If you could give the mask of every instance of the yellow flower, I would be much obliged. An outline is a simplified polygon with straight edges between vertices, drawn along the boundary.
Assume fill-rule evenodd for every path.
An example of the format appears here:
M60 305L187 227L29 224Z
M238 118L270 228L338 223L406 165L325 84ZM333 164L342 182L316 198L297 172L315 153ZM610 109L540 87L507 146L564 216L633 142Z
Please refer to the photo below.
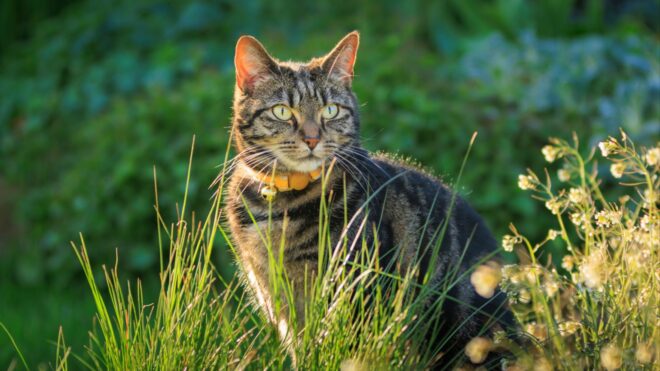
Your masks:
M656 147L651 149L646 152L645 159L649 166L655 166L660 164L660 147Z
M562 202L557 198L554 197L545 202L545 205L548 210L550 210L553 215L557 215L559 213L562 206Z
M574 321L567 321L558 324L558 328L561 336L569 336L575 333L581 326L582 325L578 322Z
M622 364L622 352L620 348L614 344L611 343L602 348L600 353L601 357L601 365L609 371L614 370L621 368Z
M653 347L648 343L640 343L637 348L635 353L635 357L638 362L642 364L648 364L652 361L654 356Z
M597 225L606 227L609 226L609 220L607 217L607 212L603 210L595 214L594 217Z
M340 366L340 370L343 371L365 371L369 369L369 368L365 363L355 359L346 359L341 362Z
M470 280L476 291L479 295L485 298L491 298L494 294L495 290L500 282L502 276L500 267L497 263L489 262L488 264L479 266L472 274Z
M525 279L528 284L531 285L535 285L539 279L542 273L542 267L538 266L539 265L529 264L531 265L526 265L522 267L525 275Z
M547 280L549 281L545 282L544 289L545 292L548 297L553 297L559 290L559 285L556 281L552 280Z
M584 203L582 202L586 201L588 196L584 189L580 188L571 188L569 191L569 199L572 203L577 204Z
M617 224L620 220L622 215L621 211L606 210L602 210L597 213L594 216L597 225L604 227L609 227L610 225Z
M562 260L561 266L569 272L573 270L575 264L575 260L573 256L571 255L565 255L562 259Z
M547 329L545 325L536 323L537 322L533 322L526 325L525 326L525 332L526 332L535 338L539 341L545 341L547 338Z
M639 223L640 227L643 231L650 232L654 227L655 223L650 214L646 214L640 219Z
M603 157L606 157L616 149L618 145L617 141L613 138L610 138L607 140L599 143L598 146L600 150Z
M508 252L512 252L515 245L520 242L521 238L517 236L505 235L503 238L502 243L503 249Z
M601 154L603 157L607 157L609 154L609 149L607 145L607 142L600 142L598 145L599 149L600 147Z
M584 213L580 212L574 212L569 215L569 218L574 225L585 228L587 225L588 219L586 215Z
M621 178L623 175L626 169L626 167L625 163L618 162L620 163L617 163L611 164L610 171L613 177L617 178Z
M594 253L588 256L580 267L580 274L582 280L588 288L599 290L605 282L607 277L606 258L602 253Z
M539 358L535 360L533 371L553 371L554 369L552 365L548 359L544 358Z
M522 289L519 293L518 300L520 303L527 304L531 301L531 297L530 293L526 289Z
M502 278L505 281L510 282L515 285L520 284L523 280L522 273L518 265L514 264L509 264L504 266L501 270Z
M534 184L532 179L530 176L521 174L518 178L518 187L522 190L527 190L532 189L534 188Z
M628 271L632 273L633 272L638 271L644 266L645 258L642 251L638 249L626 249L624 252L623 258L626 263Z
M560 152L560 150L556 147L551 145L547 145L542 148L542 153L544 156L546 161L552 163L557 157L557 156Z
M472 363L477 364L482 363L486 358L492 346L492 341L486 338L482 337L475 337L469 341L465 348L465 353Z
M559 169L558 172L558 177L560 181L565 182L569 181L571 177L570 171L569 171L565 169Z

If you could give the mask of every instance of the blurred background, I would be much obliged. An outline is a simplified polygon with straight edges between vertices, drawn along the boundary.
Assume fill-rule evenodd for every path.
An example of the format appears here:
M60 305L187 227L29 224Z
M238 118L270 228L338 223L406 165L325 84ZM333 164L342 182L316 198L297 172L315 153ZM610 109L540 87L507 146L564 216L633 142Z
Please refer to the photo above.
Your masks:
M2 0L0 10L0 321L8 327L33 367L46 367L54 358L58 327L62 324L68 344L79 350L87 341L87 331L92 327L93 303L70 244L83 232L94 265L114 265L117 252L120 271L128 281L140 277L151 292L157 287L158 253L154 207L153 166L158 170L160 204L168 221L174 220L177 202L182 200L192 135L197 135L190 194L193 209L205 216L210 203L209 185L218 172L227 143L234 83L233 52L236 39L242 34L256 35L274 55L285 59L306 59L326 53L346 33L357 28L362 38L356 68L355 89L362 105L364 145L369 149L399 153L414 158L450 183L454 181L473 131L480 132L459 188L500 238L513 221L523 233L541 240L552 222L542 206L516 187L517 176L529 167L539 170L546 166L540 151L550 135L568 139L573 131L579 135L585 149L622 127L641 145L656 142L660 132L660 0L571 0L321 1L309 2L275 0L163 1ZM0 369L17 360L7 336L0 331ZM232 258L221 245L215 258L223 275L232 276Z

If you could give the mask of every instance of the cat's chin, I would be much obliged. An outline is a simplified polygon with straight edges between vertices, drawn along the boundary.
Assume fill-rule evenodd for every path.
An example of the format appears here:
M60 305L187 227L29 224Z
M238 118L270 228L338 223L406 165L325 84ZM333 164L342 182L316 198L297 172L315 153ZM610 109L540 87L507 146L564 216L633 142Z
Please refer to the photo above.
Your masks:
M323 164L323 160L319 158L310 156L309 158L304 159L296 161L293 163L284 163L288 168L294 171L301 172L310 172L315 170L319 168Z

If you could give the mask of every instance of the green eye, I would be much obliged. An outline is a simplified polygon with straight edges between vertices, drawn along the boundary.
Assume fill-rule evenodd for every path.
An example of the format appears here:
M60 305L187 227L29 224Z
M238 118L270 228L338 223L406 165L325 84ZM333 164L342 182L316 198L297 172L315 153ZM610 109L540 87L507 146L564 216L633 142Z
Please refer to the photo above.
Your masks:
M335 104L329 104L323 108L321 114L324 119L332 119L336 117L339 111L339 107Z
M284 121L288 121L292 117L292 113L290 108L284 105L277 105L272 108L272 112L275 117L280 120Z

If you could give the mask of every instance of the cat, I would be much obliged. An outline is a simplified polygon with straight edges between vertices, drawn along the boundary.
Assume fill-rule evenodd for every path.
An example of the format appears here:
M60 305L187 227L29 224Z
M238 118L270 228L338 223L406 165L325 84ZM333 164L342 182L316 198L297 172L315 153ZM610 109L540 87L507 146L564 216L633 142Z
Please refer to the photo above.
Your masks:
M459 196L452 205L453 191L437 179L416 167L385 155L372 155L360 146L360 108L352 86L360 34L351 31L326 56L303 63L278 60L270 56L258 39L243 35L237 42L235 54L236 81L233 108L232 136L237 151L236 164L230 176L226 206L228 221L242 272L258 304L278 327L283 337L287 336L287 318L273 308L273 295L269 278L268 253L259 231L265 231L271 222L270 239L278 247L284 232L283 265L296 290L293 304L303 325L305 294L301 289L305 274L314 275L317 268L320 200L323 191L346 196L330 204L330 234L334 244L345 231L352 238L363 238L370 243L378 241L379 251L384 260L399 259L403 264L382 264L389 267L409 267L417 263L425 274L431 264L433 245L441 238L439 252L428 285L439 285L450 271L466 272L483 257L494 253L498 246L481 217ZM469 274L448 292L458 301L445 301L442 310L443 331L450 333L451 325L461 324L449 345L441 349L445 354L460 357L468 340L477 335L486 318L471 308L484 308L491 315L507 318L504 293L498 292L490 301L478 295L470 283ZM365 214L369 225L379 227L359 230L356 224L345 228L345 216L357 214L367 198L371 213ZM439 237L438 232L448 217L446 232ZM331 162L335 168L320 181Z

